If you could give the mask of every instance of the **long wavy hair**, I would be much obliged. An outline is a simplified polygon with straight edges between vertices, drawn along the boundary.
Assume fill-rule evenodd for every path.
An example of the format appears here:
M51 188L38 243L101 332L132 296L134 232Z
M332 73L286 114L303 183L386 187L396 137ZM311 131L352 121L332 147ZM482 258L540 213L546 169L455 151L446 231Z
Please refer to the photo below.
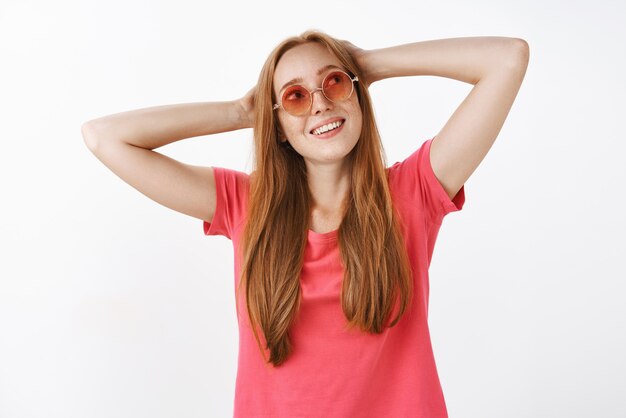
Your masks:
M364 332L381 334L386 326L395 326L411 302L413 295L413 278L399 220L393 205L387 180L386 157L376 124L370 96L361 71L354 57L342 42L320 31L308 30L300 35L285 39L270 54L261 70L254 99L255 106L253 170L250 176L250 188L247 219L242 234L241 242L242 268L236 295L238 313L241 292L244 288L249 322L258 346L266 362L276 367L286 361L292 350L289 332L298 312L301 298L300 276L311 218L311 198L304 159L286 142L281 144L279 122L271 106L276 102L273 91L273 78L277 64L284 53L293 47L315 41L324 46L337 57L352 77L359 76L355 88L363 117L360 139L348 156L351 162L350 194L343 206L343 216L337 236L344 272L341 294L341 306L347 320L346 329L358 328ZM257 328L262 332L269 358L262 347ZM396 317L389 323L395 307L399 308Z

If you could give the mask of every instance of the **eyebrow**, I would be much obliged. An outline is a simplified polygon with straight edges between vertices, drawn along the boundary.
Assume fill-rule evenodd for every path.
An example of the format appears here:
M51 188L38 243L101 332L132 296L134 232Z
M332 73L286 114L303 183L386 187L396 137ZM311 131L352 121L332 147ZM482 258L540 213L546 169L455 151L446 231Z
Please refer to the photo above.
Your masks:
M341 67L331 64L330 64L321 68L317 71L317 75L319 76L324 72L332 68L337 69L344 71ZM297 77L293 79L284 84L279 91L279 92L286 88L286 87L291 85L293 84L300 83L304 80L303 79L302 77Z

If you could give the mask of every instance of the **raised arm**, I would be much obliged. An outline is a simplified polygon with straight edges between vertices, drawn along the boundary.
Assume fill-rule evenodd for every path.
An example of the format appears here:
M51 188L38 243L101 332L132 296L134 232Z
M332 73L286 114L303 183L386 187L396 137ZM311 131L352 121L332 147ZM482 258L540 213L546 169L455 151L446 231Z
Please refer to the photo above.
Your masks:
M82 124L82 135L87 146L99 160L124 181L151 199L173 210L204 220L211 221L215 212L216 202L215 180L212 167L195 166L182 163L153 150L170 143L186 138L206 135L252 127L254 110L253 102L254 87L242 99L220 102L205 102L159 106L118 113L91 120Z
M350 44L360 65L365 71L367 84L391 77L426 75L443 76L475 85L432 142L430 156L433 171L450 198L454 197L487 154L501 129L515 99L525 75L529 59L529 46L523 39L503 37L468 37L424 41L374 50L362 50Z

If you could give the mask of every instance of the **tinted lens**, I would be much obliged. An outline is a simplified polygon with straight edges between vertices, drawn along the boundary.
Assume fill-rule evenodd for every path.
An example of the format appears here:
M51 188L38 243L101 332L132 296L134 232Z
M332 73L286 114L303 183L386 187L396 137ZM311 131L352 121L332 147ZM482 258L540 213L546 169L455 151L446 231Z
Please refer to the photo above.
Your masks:
M294 115L300 115L304 113L308 110L310 104L310 100L309 93L305 88L296 85L288 87L285 91L282 98L282 105L285 110L290 113Z
M353 88L351 80L347 74L339 71L328 74L324 81L323 88L323 92L328 99L334 102L345 100L350 96Z

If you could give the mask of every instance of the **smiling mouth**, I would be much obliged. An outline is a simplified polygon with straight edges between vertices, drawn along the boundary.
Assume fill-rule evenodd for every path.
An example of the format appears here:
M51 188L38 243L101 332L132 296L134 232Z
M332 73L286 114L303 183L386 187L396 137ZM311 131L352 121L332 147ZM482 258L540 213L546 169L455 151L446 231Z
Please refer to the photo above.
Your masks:
M341 119L341 120L328 124L312 130L309 133L313 135L316 136L322 135L328 132L330 132L341 127L345 123L345 119Z

